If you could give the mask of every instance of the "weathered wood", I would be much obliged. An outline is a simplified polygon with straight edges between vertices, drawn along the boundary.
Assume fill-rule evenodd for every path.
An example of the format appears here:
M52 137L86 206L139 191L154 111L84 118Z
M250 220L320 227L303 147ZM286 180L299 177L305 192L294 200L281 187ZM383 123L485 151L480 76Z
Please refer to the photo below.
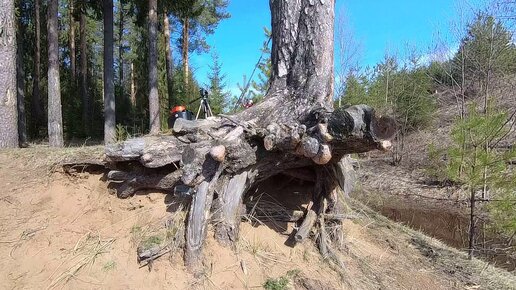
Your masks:
M212 127L217 126L216 118L209 117L211 118L206 119L194 120L196 121L179 118L175 120L173 128L173 132L183 134L192 133L196 133L200 131L211 131Z
M295 241L299 243L304 241L309 235L317 219L317 214L314 210L310 209L307 212L305 217L302 223L298 229L295 235Z
M141 268L147 265L156 259L172 251L170 247L155 246L148 249L146 249L139 247L137 250L137 256L138 262Z
M188 220L186 232L185 264L195 270L199 268L202 258L202 247L206 234L207 222L209 218L210 210L213 199L214 188L221 173L222 167L220 163L212 159L207 159L203 167L204 180L198 185L192 200L188 216Z
M303 180L316 181L313 198L314 208L309 208L295 238L299 241L306 240L318 219L324 231L325 224L338 225L345 213L338 203L342 202L340 187L347 194L351 191L354 180L352 166L339 164L340 159L347 154L387 148L396 130L395 123L391 118L377 116L372 108L362 105L332 110L333 78L333 39L334 1L271 1L272 17L272 69L271 86L264 100L252 107L232 116L224 116L194 121L177 119L173 129L175 135L145 137L133 139L106 147L106 158L112 168L118 170L109 174L108 179L118 183L119 195L123 197L133 194L135 190L150 187L171 190L179 181L192 189L192 201L187 221L185 259L187 265L198 267L215 189L218 195L217 203L216 236L224 243L230 244L238 238L239 211L242 197L253 182L262 181L276 174L296 175ZM332 252L329 248L330 241L324 241L321 246L328 249L323 252ZM140 164L141 168L134 170L132 163ZM324 234L323 239L332 239L330 235ZM321 201L328 202L321 210ZM298 174L308 168L308 174Z
M241 217L241 211L243 195L248 185L248 172L243 172L231 178L219 196L220 212L218 220L215 220L216 227L215 228L215 237L221 244L227 246L234 245L238 238L239 228Z
M356 182L356 176L353 165L354 161L348 156L345 156L338 162L334 164L331 168L333 174L335 178L346 197L352 192Z
M121 198L126 198L135 194L138 190L149 189L155 189L165 191L172 191L183 174L182 170L178 170L168 174L160 173L145 174L141 171L125 172L123 171L113 170L108 173L107 177L111 182L111 187L117 188L117 196Z
M144 166L150 168L157 168L165 166L181 160L182 152L186 144L183 143L174 136L152 136L148 137L134 138L116 144L112 144L105 147L106 160L110 162L131 161L139 161Z

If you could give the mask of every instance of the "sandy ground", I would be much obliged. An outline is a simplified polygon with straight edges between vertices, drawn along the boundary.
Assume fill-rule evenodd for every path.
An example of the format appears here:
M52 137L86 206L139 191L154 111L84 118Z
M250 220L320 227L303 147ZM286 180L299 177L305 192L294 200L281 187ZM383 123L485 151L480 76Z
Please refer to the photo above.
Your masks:
M234 250L222 247L209 235L205 248L204 272L194 276L183 265L180 251L166 255L153 262L151 266L140 267L136 260L136 249L142 236L177 213L166 208L169 198L164 193L150 192L121 201L109 192L101 174L82 173L72 177L61 173L49 173L49 161L55 156L40 148L0 152L0 278L0 289L261 289L268 279L290 276L288 289L464 289L499 289L516 285L513 275L483 265L471 265L471 269L464 269L464 257L450 250L445 250L441 244L376 216L366 209L358 210L359 219L345 222L346 248L340 253L346 269L337 271L322 259L313 243L309 242L293 248L285 245L287 235L263 225L241 224L241 238ZM459 261L440 261L450 255Z

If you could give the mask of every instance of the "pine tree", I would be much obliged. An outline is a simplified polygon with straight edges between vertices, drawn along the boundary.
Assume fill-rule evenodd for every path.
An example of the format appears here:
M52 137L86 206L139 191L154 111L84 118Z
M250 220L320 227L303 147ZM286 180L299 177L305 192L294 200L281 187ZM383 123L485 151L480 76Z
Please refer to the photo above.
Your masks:
M516 149L512 148L508 150L484 150L485 141L493 145L501 141L507 134L508 121L515 116L509 116L504 112L493 112L485 114L472 103L468 110L468 115L463 119L457 119L451 134L454 143L448 150L448 162L447 173L450 179L464 185L470 194L470 222L468 254L471 259L475 250L476 220L477 220L476 205L479 199L479 193L486 184L489 189L500 201L491 204L491 212L495 220L494 224L512 234L516 228L516 215L514 209L514 204L516 184L516 177L514 171L508 170L507 162L516 158Z
M157 31L157 0L149 0L148 20L149 22L148 26L149 32L149 107L150 129L150 134L156 134L160 132L160 110L158 88L158 51L157 44L158 40Z
M24 24L22 22L21 17L19 17L17 33L17 56L16 60L17 74L17 99L18 121L18 127L19 143L21 147L26 147L28 139L27 134L26 124L25 101L25 74L23 64L24 47L23 42L23 33L25 30Z
M345 82L345 87L343 96L341 96L344 104L356 104L367 103L367 97L368 99L367 90L367 78L362 75L358 75L358 73L354 71L350 71L347 76Z
M0 26L0 51L0 117L0 148L18 147L18 122L17 111L16 62L17 52L15 11L14 0L2 1L0 5L0 19L2 19Z
M174 71L173 52L171 42L171 33L169 17L168 13L164 12L163 15L163 30L165 38L165 51L166 69L167 83L168 103L168 107L174 106L172 105L177 102L174 98L174 93L173 95L174 87L174 81L173 79L174 75Z
M111 143L116 141L115 135L116 117L115 102L114 79L114 29L113 0L107 0L103 1L104 8L103 11L104 27L104 75L104 116L105 120L104 127L104 140L105 144Z
M80 91L82 106L82 122L83 132L84 136L90 136L90 128L91 120L90 122L91 112L91 100L90 96L88 92L88 58L87 31L87 18L86 11L87 7L85 2L80 7L79 25L80 43L80 67L79 71L80 79Z
M172 2L171 9L173 13L179 20L181 24L182 30L180 44L181 42L182 59L183 84L188 87L189 75L189 52L205 52L210 48L206 41L206 35L213 34L220 21L231 16L225 11L229 2L226 0L208 0L204 1L196 0L177 0Z
M481 91L490 84L492 77L505 73L516 72L516 46L512 40L513 35L502 23L494 18L494 16L481 12L479 12L473 22L468 25L466 36L463 38L459 48L459 52L455 55L453 60L454 68L454 75L456 79L460 79L461 70L464 70L466 77L464 85L474 91ZM461 59L462 54L464 57L464 63L462 66Z
M226 85L225 80L225 76L222 72L222 65L219 60L219 56L214 52L212 55L212 65L209 66L211 71L208 76L209 82L208 86L210 95L209 96L209 101L212 112L216 115L222 113L227 110L226 104L229 97L229 92L225 91Z
M61 102L61 88L60 84L58 35L58 0L50 0L48 10L48 64L48 127L49 145L53 147L61 147L64 145L63 136L62 113Z
M34 50L34 56L33 81L33 85L31 105L32 133L32 137L39 137L41 126L44 121L43 105L42 105L40 88L41 84L40 82L41 78L41 29L40 4L40 0L34 0L34 24L35 28L34 43L35 41Z

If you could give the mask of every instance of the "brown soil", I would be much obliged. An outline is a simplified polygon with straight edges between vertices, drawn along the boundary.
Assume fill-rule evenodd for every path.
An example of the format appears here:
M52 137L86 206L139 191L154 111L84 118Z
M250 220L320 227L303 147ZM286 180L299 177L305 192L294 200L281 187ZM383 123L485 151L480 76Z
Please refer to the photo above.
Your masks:
M205 249L205 270L194 277L183 265L180 251L161 257L149 266L140 268L136 260L136 249L142 233L149 233L157 225L176 213L167 209L168 198L164 193L150 192L121 201L109 192L101 174L78 173L75 177L60 173L49 173L53 163L71 152L38 147L13 151L0 151L0 257L0 289L243 289L260 289L268 279L288 276L290 281L286 288L307 289L455 289L497 289L514 287L516 279L506 272L495 269L479 261L467 261L464 255L418 233L384 219L359 204L354 205L358 219L345 222L346 246L340 255L346 266L343 270L334 269L322 258L311 241L293 248L285 245L288 232L275 230L265 225L242 223L240 240L235 251L222 247L209 235Z

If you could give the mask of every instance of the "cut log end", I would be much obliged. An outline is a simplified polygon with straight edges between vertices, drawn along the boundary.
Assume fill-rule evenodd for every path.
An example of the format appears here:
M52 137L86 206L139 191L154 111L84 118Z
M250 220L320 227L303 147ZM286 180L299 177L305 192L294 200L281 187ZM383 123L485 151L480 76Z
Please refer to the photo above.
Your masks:
M393 118L385 116L381 116L379 117L373 116L370 127L371 134L375 139L389 141L393 139L396 134L397 127L396 122Z
M332 159L332 155L331 150L329 145L323 144L322 146L321 144L319 151L316 156L311 159L317 164L322 165L326 164Z
M226 153L226 149L224 145L219 145L211 148L209 153L211 157L215 160L219 162L223 162L225 158Z

